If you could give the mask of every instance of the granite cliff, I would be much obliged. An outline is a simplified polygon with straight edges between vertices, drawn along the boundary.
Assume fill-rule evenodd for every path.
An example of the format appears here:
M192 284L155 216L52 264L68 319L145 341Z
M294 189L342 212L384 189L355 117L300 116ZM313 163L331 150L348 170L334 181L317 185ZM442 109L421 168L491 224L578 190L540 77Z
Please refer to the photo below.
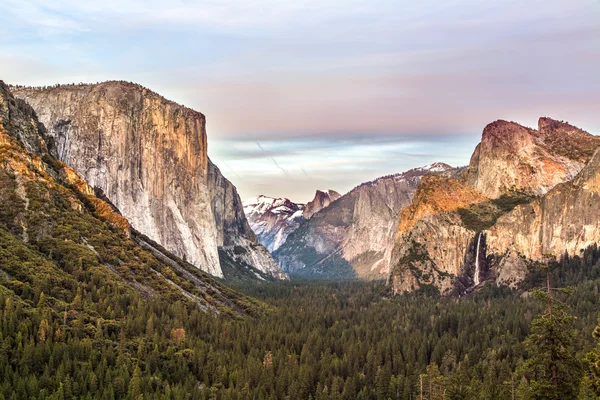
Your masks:
M131 301L144 301L150 296L166 303L190 303L206 312L236 316L259 312L262 307L259 303L224 286L208 275L149 240L130 227L129 223L110 202L96 195L94 190L72 169L54 157L54 142L37 118L33 109L22 100L15 99L6 85L0 80L0 205L0 292L15 299L23 298L24 288L33 287L43 293L45 300L43 306L48 315L61 315L62 323L70 326L80 318L92 326L92 318L98 318L97 325L115 323L115 313L95 299L101 293L108 296L118 293ZM83 299L89 306L73 309Z
M537 130L524 127L516 123L498 120L485 127L480 144L476 148L472 156L466 175L466 182L489 198L497 198L502 194L512 191L523 192L534 195L542 195L557 184L573 179L589 159L598 143L598 139L566 123L540 117Z
M505 263L498 266L498 279L502 282L510 284L518 280L527 273L527 260L542 261L549 255L558 258L565 253L571 256L580 256L587 247L600 242L600 149L597 149L592 158L573 180L555 186L545 195L527 204L520 205L510 212L500 217L496 223L486 232L487 252L491 255L499 255L497 263ZM512 260L509 266L507 260Z
M114 81L91 85L65 85L46 88L13 88L15 96L29 102L55 144L57 157L81 175L83 179L109 199L127 218L133 227L178 256L214 276L223 276L219 258L219 249L224 249L226 254L234 254L233 248L237 246L236 254L256 269L280 277L286 276L263 247L259 245L243 214L242 204L234 187L209 160L207 153L207 139L204 115L168 100L149 90L131 83Z
M540 117L537 130L524 127L513 122L497 121L490 124L484 129L481 142L476 148L467 169L455 180L445 178L422 179L413 203L401 212L396 237L388 253L390 268L389 282L394 293L409 291L430 286L443 292L461 294L474 289L487 278L511 286L523 279L533 261L542 261L547 256L559 257L565 253L576 255L584 248L600 240L600 234L596 222L594 182L597 162L596 150L600 145L600 138L566 123Z

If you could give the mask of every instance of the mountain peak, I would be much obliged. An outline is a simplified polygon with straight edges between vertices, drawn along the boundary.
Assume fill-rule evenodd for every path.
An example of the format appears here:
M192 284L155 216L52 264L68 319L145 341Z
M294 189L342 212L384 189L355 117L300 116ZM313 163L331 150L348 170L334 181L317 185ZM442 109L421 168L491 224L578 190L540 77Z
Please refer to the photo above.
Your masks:
M428 170L434 172L444 172L453 169L453 167L445 163L439 162L433 162L435 163L428 164L422 167L423 170Z
M302 217L305 206L304 204L295 203L286 198L277 198L261 195L247 200L243 204L244 211L251 227L257 236L259 242L263 245L270 251L276 251L286 240L288 235L297 228Z
M544 117L538 121L538 130L525 127L517 123L503 120L494 121L484 128L481 141L473 153L466 176L469 183L488 197L495 198L505 193L518 191L536 195L544 194L556 184L570 180L582 169L600 143L600 137L594 136L580 129L563 122Z
M339 193L333 190L322 191L320 190L316 190L315 196L312 201L306 204L303 216L308 219L312 217L316 213L328 206L333 202L341 197Z
M253 214L263 214L268 212L277 214L280 213L292 214L299 210L304 210L304 204L299 203L295 203L286 198L278 198L261 195L247 200L243 203L244 211L247 217Z

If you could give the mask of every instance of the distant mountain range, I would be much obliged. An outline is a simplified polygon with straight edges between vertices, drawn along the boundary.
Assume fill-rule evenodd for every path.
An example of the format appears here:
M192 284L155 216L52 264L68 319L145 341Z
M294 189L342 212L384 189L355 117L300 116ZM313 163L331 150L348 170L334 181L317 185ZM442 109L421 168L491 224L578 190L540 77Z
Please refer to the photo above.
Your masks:
M328 206L334 201L338 199L341 195L333 190L323 191L317 190L312 201L306 204L299 203L295 203L286 198L274 198L261 195L253 199L250 199L244 202L244 210L251 227L257 235L259 242L272 252L278 249L286 240L290 233L297 229L301 221L309 218L317 212Z
M410 202L420 178L427 174L451 174L457 170L443 163L437 163L398 174L384 177L362 184L343 196L331 191L317 191L314 200L304 207L285 199L269 200L263 196L245 203L245 211L261 242L271 250L283 269L291 275L314 278L385 278L387 273L385 253L395 235L399 210Z

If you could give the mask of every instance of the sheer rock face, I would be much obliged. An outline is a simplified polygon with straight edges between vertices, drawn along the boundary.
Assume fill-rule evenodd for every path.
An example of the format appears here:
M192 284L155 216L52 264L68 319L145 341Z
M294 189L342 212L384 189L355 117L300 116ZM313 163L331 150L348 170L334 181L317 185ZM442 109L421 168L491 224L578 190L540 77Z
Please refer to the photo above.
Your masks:
M261 271L279 279L288 279L287 274L285 274L274 260L267 249L258 243L256 236L246 218L241 200L234 185L222 176L219 169L209 160L209 186L215 220L217 227L217 238L218 244L230 258L239 263L245 263Z
M314 198L310 202L306 204L303 214L304 218L308 219L312 217L314 214L327 207L333 202L341 197L339 193L333 190L329 190L326 192L320 191L322 190L317 190Z
M212 275L222 276L218 253L218 246L226 246L243 239L254 244L255 239L241 211L241 203L233 185L223 177L208 159L205 117L200 113L171 102L140 86L123 82L107 82L102 84L62 86L45 89L21 88L14 90L15 95L27 101L33 108L55 142L58 158L70 166L95 188L101 189L107 197L128 219L135 228L177 255ZM268 268L272 268L274 263L271 259Z
M259 241L271 252L277 250L286 240L289 235L299 227L300 223L303 219L304 204L295 203L286 198L275 198L261 195L255 198L244 201L244 211L251 227L257 236Z
M397 230L398 216L401 209L410 203L418 183L422 176L431 173L443 173L453 170L450 166L439 163L433 165L382 178L360 185L334 202L328 207L315 214L309 219L301 222L300 226L274 254L281 266L291 274L315 277L344 277L381 278L386 276L388 265L385 253L392 242Z
M579 255L589 246L600 241L600 148L586 166L572 181L557 185L544 196L528 204L518 206L514 210L499 218L496 224L489 230L487 242L488 251L492 254L502 254L509 253L518 254L528 260L541 261L547 255L560 256L566 253L572 256Z
M555 121L548 118L540 118L537 130L524 127L516 123L499 120L490 124L484 129L481 142L474 151L466 176L467 183L490 198L497 198L503 193L511 191L525 192L534 195L542 195L558 184L573 179L589 159L596 147L600 146L600 139L566 123Z
M14 98L12 94L4 82L0 80L0 120L1 126L6 134L16 139L23 144L28 152L39 155L47 152L48 148L44 139L46 132L45 128L38 120L32 108L19 99Z
M476 147L469 166L456 183L438 178L437 183L427 179L422 180L413 204L401 211L398 234L390 252L389 262L392 267L389 282L394 293L414 290L426 285L432 285L446 293L453 291L463 293L476 287L481 280L494 277L499 283L513 285L525 277L530 263L548 254L559 257L566 252L573 255L600 239L600 233L595 210L597 206L597 166L599 156L593 152L600 146L600 138L565 123L541 117L537 131L511 122L497 121L485 127L481 143Z

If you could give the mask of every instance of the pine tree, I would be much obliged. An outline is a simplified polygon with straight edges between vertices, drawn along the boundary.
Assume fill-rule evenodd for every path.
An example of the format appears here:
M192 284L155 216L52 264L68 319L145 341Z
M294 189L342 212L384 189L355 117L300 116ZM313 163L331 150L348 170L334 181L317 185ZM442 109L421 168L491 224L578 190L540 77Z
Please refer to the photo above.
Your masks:
M139 367L140 366L136 366L131 380L129 386L128 394L130 399L135 400L136 400L140 397L141 393L141 371Z
M572 294L572 290L568 288L564 289L551 288L550 279L547 267L541 267L546 269L546 290L534 290L534 294L547 305L544 313L539 315L533 320L530 335L523 341L529 358L523 363L519 370L526 380L520 391L524 399L533 399L564 400L577 398L581 376L581 364L576 356L575 346L576 332L571 328L574 317L565 311L565 305L555 298L554 292L564 293L568 295Z
M592 389L597 396L600 396L600 321L594 330L592 335L598 342L597 347L592 351L587 354L585 360L588 364L589 376L589 382Z

